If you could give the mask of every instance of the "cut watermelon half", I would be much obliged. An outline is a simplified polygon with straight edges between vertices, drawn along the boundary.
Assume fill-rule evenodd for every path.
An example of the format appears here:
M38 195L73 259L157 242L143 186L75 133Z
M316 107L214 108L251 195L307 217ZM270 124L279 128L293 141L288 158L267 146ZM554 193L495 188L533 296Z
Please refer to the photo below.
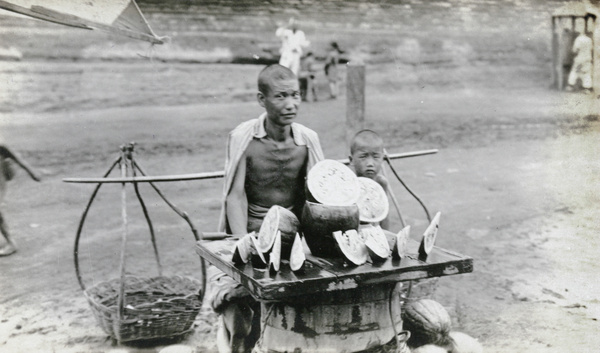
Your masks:
M268 211L264 218L259 231L257 244L257 250L262 253L268 253L273 246L275 239L275 234L279 231L284 239L282 239L282 243L286 245L286 253L288 253L291 247L295 234L299 231L300 223L297 217L292 212L285 208L274 204Z
M313 255L325 257L334 257L338 255L335 244L336 242L332 235L333 231L346 231L352 229L357 229L359 225L359 212L356 204L348 206L332 206L306 201L302 215L302 231L308 247Z
M358 177L360 188L359 198L357 204L359 209L360 221L371 223L380 222L386 218L389 212L389 203L385 191L381 185L375 181L371 179L363 177Z
M306 186L310 197L321 204L333 206L348 206L356 203L360 194L360 186L357 177L352 170L342 163L334 160L322 160L314 165L307 174L307 179Z
M434 217L429 225L426 229L423 235L419 249L419 259L425 261L433 249L434 245L437 235L441 214L441 212L437 212L437 213Z

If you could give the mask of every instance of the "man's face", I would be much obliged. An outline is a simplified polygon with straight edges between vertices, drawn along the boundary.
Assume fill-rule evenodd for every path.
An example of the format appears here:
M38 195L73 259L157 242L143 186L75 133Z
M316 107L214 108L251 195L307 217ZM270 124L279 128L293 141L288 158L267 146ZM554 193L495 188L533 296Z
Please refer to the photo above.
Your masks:
M351 162L355 169L357 176L367 177L373 179L381 170L383 159L383 147L380 145L371 145L358 143L351 157Z
M269 91L265 94L261 92L258 93L258 100L260 105L266 109L268 119L272 124L281 126L290 125L296 117L300 101L299 82L293 78L288 80L275 80L271 83Z

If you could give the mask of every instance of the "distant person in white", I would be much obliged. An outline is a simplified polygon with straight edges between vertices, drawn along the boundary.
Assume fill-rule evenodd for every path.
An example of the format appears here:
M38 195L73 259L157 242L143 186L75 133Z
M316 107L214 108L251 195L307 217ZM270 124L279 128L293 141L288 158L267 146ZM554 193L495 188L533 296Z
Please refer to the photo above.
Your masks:
M573 45L572 51L574 55L573 65L568 78L568 86L567 88L570 92L574 90L578 79L580 79L583 89L590 92L592 88L592 57L593 43L591 38L583 30L576 38Z
M280 50L281 56L279 62L279 64L288 68L298 77L300 66L300 61L304 48L308 47L310 43L306 38L304 32L298 29L295 19L291 18L289 21L288 26L279 27L276 31L276 35L282 42Z

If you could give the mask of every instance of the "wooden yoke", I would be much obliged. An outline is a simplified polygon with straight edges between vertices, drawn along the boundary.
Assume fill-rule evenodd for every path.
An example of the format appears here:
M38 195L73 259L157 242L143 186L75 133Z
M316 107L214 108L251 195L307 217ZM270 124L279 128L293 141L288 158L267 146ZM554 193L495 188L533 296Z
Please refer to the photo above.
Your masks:
M118 178L101 177L99 178L64 178L62 182L73 183L89 183L93 184L118 183L126 182L130 183L137 182L171 182L191 180L195 180L216 179L224 176L224 171L215 171L209 172L173 175L153 176L147 176L144 172L141 176ZM387 156L390 160L408 158L438 153L438 149L430 149L428 150L424 150L401 153L390 154ZM350 161L347 159L340 159L338 161L347 165ZM136 167L139 168L139 166L136 162Z

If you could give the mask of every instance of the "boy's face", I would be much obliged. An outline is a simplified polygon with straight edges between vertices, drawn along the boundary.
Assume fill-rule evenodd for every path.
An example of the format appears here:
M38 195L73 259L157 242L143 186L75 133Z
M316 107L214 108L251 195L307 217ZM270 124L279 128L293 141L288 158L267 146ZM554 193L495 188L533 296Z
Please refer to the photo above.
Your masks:
M350 157L351 163L354 166L357 176L373 178L380 173L383 161L383 146L379 145L369 145L365 143L357 143L354 152Z
M300 100L299 84L298 80L292 79L286 80L275 80L270 83L270 88L266 94L261 92L258 93L258 100L260 105L266 109L268 119L272 124L283 126L291 124L296 117L301 98Z

